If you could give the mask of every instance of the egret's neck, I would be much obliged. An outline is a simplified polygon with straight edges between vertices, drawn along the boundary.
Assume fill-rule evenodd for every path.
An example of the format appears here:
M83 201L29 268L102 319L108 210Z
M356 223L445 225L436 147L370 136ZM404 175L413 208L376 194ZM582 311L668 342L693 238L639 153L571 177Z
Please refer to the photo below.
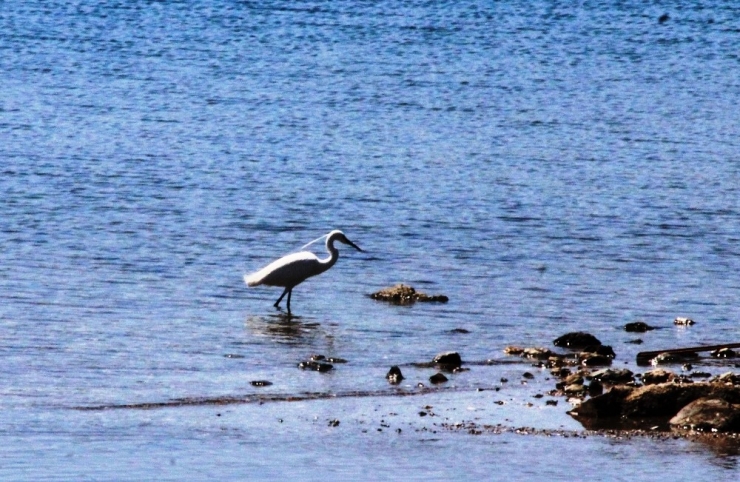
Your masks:
M339 255L339 251L334 245L334 239L329 239L326 244L326 248L330 255L329 257L321 260L320 261L323 271L326 271L334 265L338 259Z

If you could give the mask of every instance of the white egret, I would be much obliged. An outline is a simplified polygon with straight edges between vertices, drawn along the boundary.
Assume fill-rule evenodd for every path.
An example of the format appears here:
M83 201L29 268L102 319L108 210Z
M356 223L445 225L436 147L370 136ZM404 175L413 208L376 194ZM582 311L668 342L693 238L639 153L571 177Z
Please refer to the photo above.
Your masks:
M290 315L290 301L293 288L308 278L322 273L332 267L336 262L339 256L338 249L334 246L334 242L338 241L353 247L359 251L363 251L352 242L339 230L335 230L328 233L326 241L326 249L330 254L329 258L321 259L309 251L303 251L285 256L271 263L255 273L243 276L246 284L251 287L260 285L284 287L284 291L274 304L277 309L283 297L287 294L287 310Z

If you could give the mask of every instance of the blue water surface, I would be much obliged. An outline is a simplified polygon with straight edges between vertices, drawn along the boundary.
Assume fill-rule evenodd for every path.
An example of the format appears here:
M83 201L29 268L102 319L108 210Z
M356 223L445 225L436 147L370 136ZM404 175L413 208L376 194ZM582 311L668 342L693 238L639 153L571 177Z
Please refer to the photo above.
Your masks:
M281 395L385 389L388 366L429 360L440 351L457 349L468 361L502 358L506 344L545 345L567 331L587 330L613 346L621 361L631 362L638 350L740 341L740 132L740 9L728 2L645 2L448 1L434 2L280 1L104 2L59 0L48 2L7 1L0 5L0 358L0 433L5 440L0 468L11 479L113 477L144 447L202 461L201 475L175 463L167 466L172 479L259 476L242 465L233 439L209 435L209 441L228 461L221 472L200 449L196 410L183 410L166 429L139 432L149 414L105 423L74 408L253 393L249 380L272 380L262 393ZM366 252L342 249L340 261L328 272L294 289L291 321L272 308L279 288L246 288L241 277L333 229L341 229ZM365 295L399 282L451 298L447 305L388 306ZM284 455L285 435L279 431L261 455L268 465L311 468L313 430L289 429L305 458ZM329 376L299 371L295 364L316 352L349 360ZM381 443L378 475L418 475L423 466L399 463ZM703 453L680 462L691 470L734 470L734 455L712 466ZM660 327L634 346L621 326L638 319ZM473 371L455 381L463 389L494 382L489 372ZM545 442L513 438L512 453L544 452ZM425 441L412 437L401 443L399 454L426 453ZM92 460L58 456L88 440ZM463 439L478 461L488 458L487 443ZM353 450L347 460L369 470L374 461ZM595 460L610 460L613 454L583 442ZM692 317L698 324L688 329L673 327L675 316ZM640 443L618 447L630 457L645 450ZM39 455L54 453L50 463L32 470ZM432 467L439 476L456 474L442 463ZM132 479L156 473L156 467L145 465ZM248 431L252 414L231 428ZM676 456L654 449L651 461ZM184 443L158 445L158 436ZM255 420L253 430L273 431ZM567 474L563 460L549 460ZM515 475L515 462L501 470Z

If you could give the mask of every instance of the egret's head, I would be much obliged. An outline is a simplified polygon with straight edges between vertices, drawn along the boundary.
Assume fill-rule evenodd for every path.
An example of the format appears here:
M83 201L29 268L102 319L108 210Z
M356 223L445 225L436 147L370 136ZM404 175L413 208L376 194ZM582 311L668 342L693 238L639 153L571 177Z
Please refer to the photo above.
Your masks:
M333 230L329 235L327 240L327 244L330 244L334 241L338 241L351 246L361 252L363 250L360 248L346 237L343 232L337 230Z

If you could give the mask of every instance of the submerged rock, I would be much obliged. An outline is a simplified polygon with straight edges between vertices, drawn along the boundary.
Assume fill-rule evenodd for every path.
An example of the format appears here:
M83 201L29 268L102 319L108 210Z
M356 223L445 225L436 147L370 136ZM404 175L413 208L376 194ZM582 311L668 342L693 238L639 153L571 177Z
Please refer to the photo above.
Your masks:
M370 295L372 299L390 302L400 304L412 303L417 301L424 302L440 302L445 303L450 299L444 295L428 295L424 293L416 291L413 287L401 284L391 287L383 289Z
M327 372L333 369L333 365L327 363L323 363L311 360L307 361L299 362L298 367L305 370L312 370L320 372Z
M740 404L733 404L723 399L713 398L700 398L690 403L682 408L670 421L671 426L677 429L686 430L720 432L740 432Z
M447 377L443 374L439 372L429 378L429 381L433 384L438 384L443 383L448 381Z
M554 346L576 349L582 349L591 346L598 346L602 344L595 336L585 332L571 332L559 337L553 341Z
M251 381L250 384L256 387L263 387L272 385L273 383L269 381L265 380L254 380L256 381Z
M462 362L460 354L457 352L452 351L441 353L435 356L432 363L438 365L445 370L453 370L461 366Z
M632 322L625 325L625 331L630 332L636 332L641 333L656 329L654 327L650 326L646 323L641 321L636 322Z
M400 369L398 366L392 366L389 371L386 375L386 377L391 384L397 384L401 382L404 378Z

